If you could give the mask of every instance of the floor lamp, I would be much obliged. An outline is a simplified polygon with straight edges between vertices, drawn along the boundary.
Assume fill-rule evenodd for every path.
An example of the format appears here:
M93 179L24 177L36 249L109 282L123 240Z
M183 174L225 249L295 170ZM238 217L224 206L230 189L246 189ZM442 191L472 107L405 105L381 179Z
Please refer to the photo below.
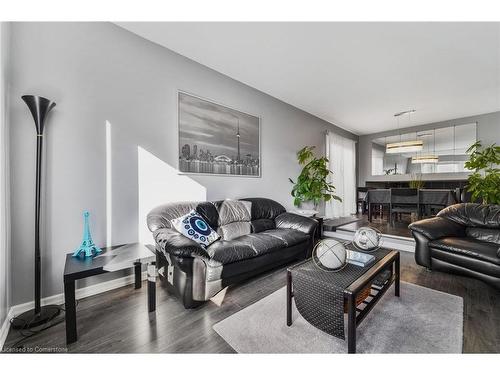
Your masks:
M27 105L33 117L35 123L37 139L36 156L36 183L35 206L35 241L34 252L35 256L34 289L34 300L35 304L34 309L30 310L19 315L12 319L12 327L16 329L24 329L34 327L46 323L56 317L61 311L60 307L56 305L51 305L41 306L41 261L40 238L41 195L42 165L42 156L43 134L45 122L47 115L56 103L39 96L25 95L21 97Z

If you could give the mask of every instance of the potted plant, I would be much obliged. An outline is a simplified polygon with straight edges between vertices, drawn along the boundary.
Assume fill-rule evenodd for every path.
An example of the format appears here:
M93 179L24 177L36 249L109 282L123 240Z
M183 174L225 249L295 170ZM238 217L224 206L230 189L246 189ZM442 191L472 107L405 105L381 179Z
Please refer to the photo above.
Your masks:
M425 182L422 179L422 175L418 173L416 174L411 174L411 179L409 182L409 186L410 188L421 189L425 186Z
M333 172L328 169L328 159L324 157L317 158L314 153L315 146L306 146L297 152L297 158L299 163L302 167L302 171L297 178L296 182L291 179L289 179L293 186L291 194L294 198L294 205L299 208L303 203L308 202L312 203L316 212L319 203L323 200L327 202L333 199L342 201L340 197L334 194L336 187L327 181L328 176Z
M498 166L500 163L500 147L493 144L487 147L483 147L480 141L476 141L467 151L469 155L469 160L465 162L465 168L474 172L468 177L467 191L472 192L472 200L482 199L483 204L500 204L500 170Z

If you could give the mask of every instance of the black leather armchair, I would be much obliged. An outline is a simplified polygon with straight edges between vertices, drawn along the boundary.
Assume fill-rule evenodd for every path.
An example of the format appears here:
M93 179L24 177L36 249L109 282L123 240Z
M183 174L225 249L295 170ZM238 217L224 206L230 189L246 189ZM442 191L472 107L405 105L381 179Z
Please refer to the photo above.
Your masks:
M445 208L438 213L437 217L426 219L413 223L409 227L416 242L415 255L416 263L429 269L460 274L480 279L500 289L500 205L486 205L471 203L462 203Z
M272 268L306 257L311 250L314 243L317 224L316 220L289 213L277 202L263 198L247 198L242 201L251 202L251 215L249 215L252 232L229 240L221 239L205 248L170 227L170 220L195 209L215 231L227 217L221 210L224 201L208 202L185 202L169 204L157 207L148 214L148 227L152 231L156 244L157 261L160 277L167 281L167 287L179 297L186 308L192 308L210 299L225 287Z

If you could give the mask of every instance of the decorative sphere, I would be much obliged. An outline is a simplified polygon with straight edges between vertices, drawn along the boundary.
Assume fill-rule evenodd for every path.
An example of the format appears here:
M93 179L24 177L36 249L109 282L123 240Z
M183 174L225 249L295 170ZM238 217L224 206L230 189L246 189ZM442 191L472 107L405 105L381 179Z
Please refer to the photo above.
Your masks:
M381 233L375 229L370 227L360 227L355 233L352 241L354 246L359 249L367 251L374 250L379 248L381 243L382 237Z
M317 267L326 271L338 271L342 269L346 264L347 260L347 252L344 244L336 240L332 239L325 239L320 241L315 245L312 256L313 260Z

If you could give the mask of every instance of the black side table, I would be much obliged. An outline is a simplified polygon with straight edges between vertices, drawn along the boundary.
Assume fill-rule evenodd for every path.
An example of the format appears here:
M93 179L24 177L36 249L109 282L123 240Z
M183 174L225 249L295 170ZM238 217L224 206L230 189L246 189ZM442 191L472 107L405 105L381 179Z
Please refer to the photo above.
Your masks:
M147 264L148 278L148 309L150 313L156 309L156 268L155 264L156 256L154 250L146 246L139 243L115 246L104 248L102 253L92 258L81 258L73 257L71 253L67 254L64 272L65 317L66 323L66 341L68 345L77 341L76 309L75 290L75 281L84 278L101 274L125 269L134 268L135 278L135 289L141 288L142 282L142 263Z

